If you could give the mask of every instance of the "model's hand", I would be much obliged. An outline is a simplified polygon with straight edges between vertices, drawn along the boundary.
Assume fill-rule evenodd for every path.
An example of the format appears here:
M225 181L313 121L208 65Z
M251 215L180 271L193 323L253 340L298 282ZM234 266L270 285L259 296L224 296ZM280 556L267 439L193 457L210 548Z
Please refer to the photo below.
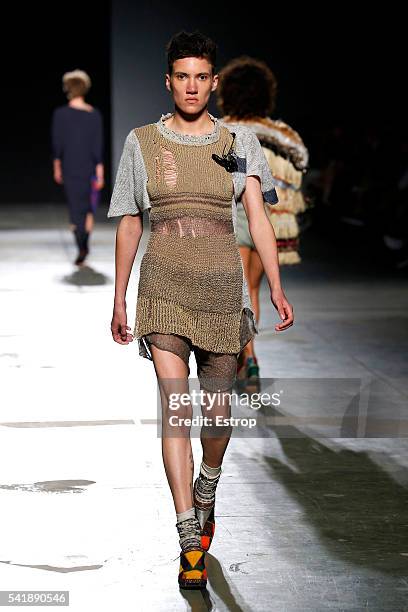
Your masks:
M104 180L104 164L100 163L96 165L95 172L95 178L94 185L95 189L99 191L103 189L105 183Z
M282 331L293 325L294 320L293 307L288 301L282 289L275 289L271 291L271 300L278 312L281 319L283 320L282 323L275 325L275 331Z
M54 181L58 184L63 184L63 179L62 172L60 168L55 168L54 171Z
M63 184L62 164L60 159L56 158L53 161L53 173L54 181L58 184Z
M113 316L111 324L111 328L112 336L114 341L120 344L128 344L133 341L133 335L127 331L131 328L127 324L126 305L121 306L115 306L114 309Z
M100 177L99 177L95 180L94 185L96 190L99 191L103 189L104 187L104 178Z

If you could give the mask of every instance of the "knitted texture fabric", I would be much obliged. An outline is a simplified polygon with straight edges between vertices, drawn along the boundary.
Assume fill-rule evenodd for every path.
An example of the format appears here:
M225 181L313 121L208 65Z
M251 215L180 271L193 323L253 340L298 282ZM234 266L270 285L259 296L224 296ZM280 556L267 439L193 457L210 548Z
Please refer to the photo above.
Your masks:
M142 211L151 209L149 193L152 177L148 175L137 134L137 130L133 129L127 135L120 160L107 217L112 217L130 214L138 214ZM246 176L255 175L259 177L261 182L261 188L265 201L271 204L277 203L276 185L258 138L252 130L244 125L226 123L225 127L231 132L236 133L236 153L240 162L238 171L233 173L234 193L235 204L239 201L245 188ZM173 142L184 144L190 150L217 142L223 122L211 116L217 127L213 134L200 136L193 136L185 134L177 134L168 129L164 122L168 115L164 115L157 123L151 125L164 136L166 144ZM157 163L157 174L160 175L160 168ZM168 157L165 164L168 173ZM155 155L160 158L161 153ZM150 126L144 126L138 130Z
M251 129L242 125L230 126L210 115L214 125L214 132L203 135L180 134L169 129L165 122L171 112L155 123L131 130L125 141L107 216L138 215L148 210L152 233L141 265L136 319L133 332L139 343L139 355L152 360L146 336L153 333L178 334L191 340L200 347L209 351L220 351L230 354L239 352L258 331L236 240L237 226L237 205L244 191L247 176L259 177L264 201L272 205L278 202L274 180L259 141ZM211 157L213 153L223 156L233 143L238 168L230 174Z
M138 339L152 332L185 335L195 345L209 351L220 353L238 353L242 348L242 311L243 270L232 223L231 202L233 195L232 175L212 159L213 152L220 156L230 147L232 140L231 133L221 126L218 141L200 146L191 146L172 141L161 134L154 124L135 129L148 175L148 189L151 206L151 232L144 256L141 262L134 334Z
M190 550L201 550L201 540L200 535L201 531L200 524L196 516L191 518L187 518L182 521L176 523L176 527L179 534L179 540L181 549L184 553Z
M189 339L180 335L165 333L163 334L154 332L146 335L145 338L151 350L151 344L160 349L171 352L179 356L183 360L186 365L188 377L190 375L189 358L192 350L195 356L197 367L197 377L199 381L201 389L211 393L226 392L231 392L237 373L237 354L219 353L208 351L193 345Z

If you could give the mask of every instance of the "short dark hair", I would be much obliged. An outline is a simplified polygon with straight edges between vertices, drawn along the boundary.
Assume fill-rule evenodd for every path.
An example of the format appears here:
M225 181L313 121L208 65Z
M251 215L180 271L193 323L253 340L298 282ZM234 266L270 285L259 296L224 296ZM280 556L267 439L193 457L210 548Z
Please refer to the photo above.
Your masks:
M217 104L224 116L226 115L237 118L266 117L272 113L275 107L277 87L277 81L275 75L264 61L244 55L231 60L220 72L217 93Z
M190 57L206 58L212 66L215 73L217 46L213 40L196 30L192 33L188 33L184 31L180 31L171 38L166 47L168 72L171 76L174 61L181 58Z

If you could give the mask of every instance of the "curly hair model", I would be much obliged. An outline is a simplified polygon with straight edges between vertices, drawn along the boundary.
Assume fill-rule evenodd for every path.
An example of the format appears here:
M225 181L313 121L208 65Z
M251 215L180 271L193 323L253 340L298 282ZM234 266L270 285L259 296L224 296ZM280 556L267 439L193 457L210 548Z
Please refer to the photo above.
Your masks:
M264 61L252 58L244 55L234 59L220 72L217 93L217 104L224 116L229 116L236 119L258 117L266 117L274 113L277 90L277 81L274 74Z
M307 207L301 191L302 177L308 162L308 152L299 134L282 120L275 120L270 117L275 108L278 85L275 75L264 61L245 55L233 59L220 71L217 92L217 104L223 115L223 121L233 127L238 124L243 124L252 130L258 137L276 184L279 201L277 205L272 207L265 203L265 212L274 230L277 241L279 261L280 265L291 265L300 263L299 246L299 229L297 215ZM238 201L237 212L237 239L252 302L257 320L260 316L259 291L264 271L261 259L249 231L248 219L243 206ZM260 385L259 366L254 347L254 340L250 341L239 357L236 385L240 390L257 391Z

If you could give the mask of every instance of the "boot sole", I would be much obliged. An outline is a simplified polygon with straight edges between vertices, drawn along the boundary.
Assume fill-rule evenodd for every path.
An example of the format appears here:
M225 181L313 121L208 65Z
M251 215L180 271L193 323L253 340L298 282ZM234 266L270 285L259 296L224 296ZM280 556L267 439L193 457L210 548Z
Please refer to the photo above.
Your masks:
M206 588L207 583L207 579L179 579L179 584L180 588L184 589L193 590L197 590Z

